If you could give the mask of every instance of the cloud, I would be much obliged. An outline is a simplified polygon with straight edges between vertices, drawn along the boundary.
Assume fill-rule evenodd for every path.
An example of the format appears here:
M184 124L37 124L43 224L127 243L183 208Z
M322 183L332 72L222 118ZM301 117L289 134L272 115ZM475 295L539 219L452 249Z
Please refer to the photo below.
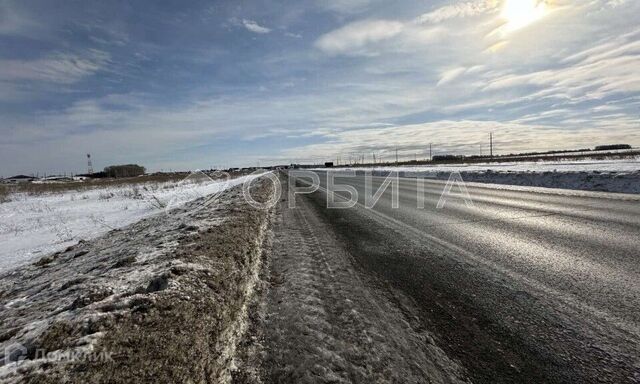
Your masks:
M256 22L251 20L243 19L242 22L243 26L248 30L254 33L261 34L267 34L271 32L272 30L266 27L260 25Z
M579 135L560 127L538 124L525 124L518 122L484 121L471 120L442 120L427 123L378 128L352 130L334 133L325 137L325 142L301 146L286 151L285 155L291 158L306 159L334 159L339 156L346 161L351 154L355 157L365 153L367 159L371 158L372 153L376 153L378 159L392 160L398 147L401 158L427 157L429 144L433 144L434 154L477 154L481 143L488 145L488 132L494 132L494 144L498 154L538 149L566 149L568 144L572 147L589 147L603 139L614 142L618 140L627 141L631 137L638 138L638 133L634 132L634 125L618 126L613 132L609 124L585 126Z
M322 36L316 41L315 46L326 53L333 55L337 55L341 54L348 55L358 55L370 53L367 50L369 45L389 39L401 33L404 27L401 22L385 20L366 20L351 23L328 33Z
M469 17L496 11L498 8L498 2L495 0L476 0L478 1L466 2L462 2L444 6L422 15L415 20L420 23L439 23L449 19Z
M357 157L364 154L368 160L374 152L380 160L393 160L397 147L401 158L424 158L428 156L430 142L433 146L434 154L477 154L481 144L488 146L489 131L494 133L494 147L496 153L503 154L521 151L559 149L589 147L604 140L626 142L638 140L640 136L631 120L626 124L612 123L605 118L601 120L593 119L582 123L583 127L579 130L573 130L560 126L527 123L516 121L444 120L416 124L344 131L327 135L324 142L297 147L283 152L287 157L309 161L316 161L320 159L333 159L340 157L344 160L348 160L349 156ZM549 114L560 114L559 110Z
M372 0L319 0L318 2L320 6L326 9L336 12L340 13L349 14L358 13L364 11L372 2Z
M0 1L0 35L19 36L30 36L33 31L40 29L41 25L31 18L24 12L14 5L5 1Z
M450 82L454 80L466 72L467 68L463 67L459 67L451 69L450 69L443 72L440 79L437 84L437 86L440 86Z
M289 32L285 32L284 35L288 37L299 39L301 39L303 36L301 34L297 33Z
M640 92L640 80L637 74L637 70L640 66L640 41L636 41L638 31L619 37L612 41L608 40L590 48L567 57L559 61L565 65L557 68L524 73L518 73L498 74L490 77L484 89L489 91L516 88L536 87L537 91L530 96L541 96L540 89L546 92L545 96L556 95L561 98L568 98L573 102L602 99L617 94Z
M65 84L69 84L74 83L85 77L93 74L104 68L109 62L110 57L108 53L96 50L89 50L85 54L81 55L66 53L53 54L44 58L32 60L24 60L4 59L0 60L0 80L13 82L14 81L38 81Z
M27 3L10 3L21 18L3 18L0 0L0 45L8 47L0 58L0 100L2 104L0 152L1 173L26 173L49 167L71 170L82 169L85 150L110 162L140 160L151 169L175 167L185 163L197 168L226 161L228 166L256 164L247 160L260 154L261 159L330 158L337 153L391 151L397 145L403 155L423 150L431 142L442 151L474 153L490 128L495 131L502 151L516 151L548 146L576 146L603 141L640 143L636 114L640 105L640 46L636 23L640 2L612 0L553 0L558 10L528 27L503 36L487 34L505 23L495 3L471 0L441 0L430 2L385 2L378 0L309 0L286 7L239 7L221 2L202 24L198 7L181 7L180 17L157 18L158 12L178 13L162 6L134 21L110 16L108 1L97 17L76 6L57 10L56 18L41 19L51 12ZM274 44L253 44L246 50L247 34L269 32ZM328 32L308 46L292 32L314 39L318 31ZM499 42L503 46L494 52L486 49ZM344 60L343 55L358 56L357 60ZM336 21L341 28L324 29ZM97 46L108 53L88 50ZM430 4L451 4L434 8Z
M606 6L613 8L615 8L625 4L629 0L608 0L606 4Z

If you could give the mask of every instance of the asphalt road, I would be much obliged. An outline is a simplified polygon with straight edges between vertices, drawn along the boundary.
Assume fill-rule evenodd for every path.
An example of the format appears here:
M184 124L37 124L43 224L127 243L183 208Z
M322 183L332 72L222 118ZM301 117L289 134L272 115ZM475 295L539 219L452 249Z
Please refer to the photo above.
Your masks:
M444 187L443 181L424 180L424 208L418 208L417 180L408 178L399 178L399 208L392 208L392 187L388 188L373 208L365 208L365 177L336 178L336 183L352 185L359 193L359 203L351 209L326 209L326 174L319 172L322 188L315 193L302 196L334 231L352 258L358 273L369 276L410 297L419 309L419 319L423 326L435 334L439 347L466 369L473 382L495 383L502 382L577 382L640 383L640 196L531 189L515 190L509 187L477 184L467 186L474 205L469 207L461 198L448 198L443 209L436 208ZM373 192L382 184L383 178L372 178Z

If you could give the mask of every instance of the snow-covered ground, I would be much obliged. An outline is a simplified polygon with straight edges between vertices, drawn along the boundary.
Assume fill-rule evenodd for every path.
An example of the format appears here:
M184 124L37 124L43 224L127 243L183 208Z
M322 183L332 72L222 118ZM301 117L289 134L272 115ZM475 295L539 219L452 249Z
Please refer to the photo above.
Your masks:
M237 369L237 358L249 345L244 337L257 289L268 282L260 280L263 257L263 244L268 234L269 210L254 209L245 199L240 185L215 195L215 204L203 209L211 195L184 204L166 214L156 214L125 227L40 258L37 262L0 272L0 383L91 383L108 381L115 383L139 382L143 378L162 383L183 382L202 382L203 376L216 383L231 382L232 371ZM274 195L274 185L268 180L252 183L251 195L263 202ZM216 193L218 187L211 185L206 192ZM236 179L231 185L240 183L243 179Z
M603 160L516 162L492 163L402 166L336 168L338 172L349 170L370 172L374 175L384 175L394 171L405 177L420 177L442 179L447 179L452 172L460 172L464 181L510 185L582 190L624 193L640 193L640 157L629 159Z
M62 250L80 240L92 239L110 230L126 226L148 216L177 207L200 197L216 194L256 176L252 175L225 181L213 181L202 176L177 182L153 182L140 184L122 185L78 191L70 191L33 196L25 194L13 194L8 202L0 204L0 272L20 266L46 254Z
M484 163L455 164L433 165L405 166L367 167L351 168L357 170L392 170L402 172L450 172L454 171L465 172L485 172L489 170L496 172L629 172L640 171L640 158L627 159L605 160L553 161L524 162ZM350 168L339 168L342 170Z

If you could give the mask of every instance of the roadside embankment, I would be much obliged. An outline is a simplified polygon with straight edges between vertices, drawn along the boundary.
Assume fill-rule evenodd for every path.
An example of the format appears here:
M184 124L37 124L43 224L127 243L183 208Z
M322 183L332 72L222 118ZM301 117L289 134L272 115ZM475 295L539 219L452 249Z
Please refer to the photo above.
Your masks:
M221 193L214 202L202 198L172 211L156 215L88 242L81 243L0 276L0 378L0 382L66 383L152 383L163 382L182 383L231 382L235 349L246 327L247 310L261 266L262 246L269 220L269 212L251 207L244 199L240 186ZM268 198L273 192L273 185L267 181L254 181L251 190L254 199Z

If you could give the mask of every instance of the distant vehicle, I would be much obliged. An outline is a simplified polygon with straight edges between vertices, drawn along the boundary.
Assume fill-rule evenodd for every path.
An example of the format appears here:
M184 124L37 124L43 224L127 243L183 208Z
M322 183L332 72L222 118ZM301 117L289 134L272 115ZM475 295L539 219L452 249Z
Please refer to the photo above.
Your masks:
M632 149L631 145L625 144L615 144L611 145L606 145L596 146L595 149L596 151L615 150L619 150Z
M325 168L330 168L334 167L334 163L332 162L325 162Z

